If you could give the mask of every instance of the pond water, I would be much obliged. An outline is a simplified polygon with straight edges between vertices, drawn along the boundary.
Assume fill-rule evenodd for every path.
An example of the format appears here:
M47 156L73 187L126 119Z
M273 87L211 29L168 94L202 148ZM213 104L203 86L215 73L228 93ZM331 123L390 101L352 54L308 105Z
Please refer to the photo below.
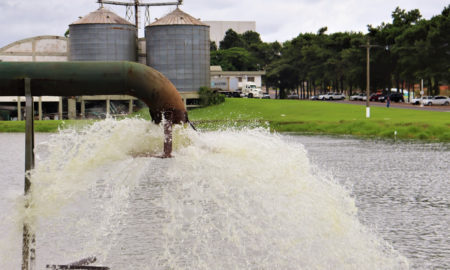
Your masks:
M317 136L293 136L288 139L304 144L312 163L316 164L320 169L322 173L327 172L350 190L356 202L359 212L358 216L362 222L377 232L396 249L408 258L412 269L450 269L450 180L450 145L446 144L377 140L365 140L346 138L337 138Z
M21 223L27 219L36 232L37 248L37 269L45 269L45 264L65 264L90 256L97 256L98 264L117 269L450 269L450 237L449 168L450 152L449 145L364 140L315 136L276 135L263 130L230 130L202 133L181 129L175 129L174 159L157 159L147 155L162 153L162 129L137 118L119 121L111 120L102 121L83 131L66 131L58 135L37 134L37 164L33 173L32 209L23 209L24 134L0 134L0 193L0 269L19 269L21 259Z

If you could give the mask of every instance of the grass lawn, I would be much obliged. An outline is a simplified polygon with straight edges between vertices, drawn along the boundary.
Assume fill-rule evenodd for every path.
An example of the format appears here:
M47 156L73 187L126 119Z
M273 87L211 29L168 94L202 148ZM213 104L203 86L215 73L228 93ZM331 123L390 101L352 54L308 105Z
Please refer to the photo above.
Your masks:
M446 112L439 112L379 107L371 106L371 119L365 119L365 106L327 102L291 100L249 99L229 98L224 103L219 105L196 109L189 111L190 120L199 128L210 130L230 127L255 126L269 127L273 130L281 132L293 132L315 134L343 134L364 137L372 137L410 139L443 142L450 142L450 114ZM35 121L35 132L56 132L59 128L78 127L90 124L93 120L52 120L48 121ZM25 121L0 121L0 132L25 132ZM150 120L148 109L143 109L137 113L133 114L132 117L142 117Z
M450 142L450 114L446 112L438 112L380 107L371 106L371 119L365 119L365 106L327 102L292 100L227 99L223 104L193 110L189 112L190 119L200 127L214 129L232 125L253 125L257 122L263 125L267 123L271 129L281 132L295 132L321 134L345 134L366 137L373 137L394 138L396 133L396 138L405 139L415 139L446 142Z
M76 128L81 127L92 123L94 120L40 120L42 121L34 120L34 126L35 132L56 132L60 129L69 128L67 127ZM25 121L0 121L0 132L25 132Z

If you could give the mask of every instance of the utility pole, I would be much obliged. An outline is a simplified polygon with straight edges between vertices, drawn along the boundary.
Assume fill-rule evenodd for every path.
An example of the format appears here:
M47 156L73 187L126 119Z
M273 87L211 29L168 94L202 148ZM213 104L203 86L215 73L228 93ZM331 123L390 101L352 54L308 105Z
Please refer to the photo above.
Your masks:
M370 48L371 48L370 44L370 40L368 38L366 46L366 118L370 118Z
M33 97L31 93L31 78L24 78L24 90L26 99L25 130L25 169L24 194L26 202L25 204L25 208L29 208L30 198L29 199L30 194L31 180L28 172L34 168L34 118ZM35 270L35 235L30 226L29 220L25 219L23 225L22 261L22 270Z
M421 99L420 102L420 107L423 107L424 106L423 103L424 87L423 89L423 79L421 79L420 90Z
M176 2L170 2L150 3L142 3L138 0L134 0L134 2L129 2L111 1L97 0L98 3L103 7L104 4L126 6L128 11L128 8L130 8L134 7L134 13L136 29L139 30L139 7L145 6L147 10L148 10L150 6L161 6L176 5L178 8L178 5L182 5L183 0L179 0ZM149 16L149 12L147 12L146 15ZM150 18L148 18L148 21L150 21Z
M134 3L135 3L134 8L135 12L134 16L135 14L135 23L136 29L139 29L139 8L138 3L139 5L139 0L135 0Z
M373 47L382 47L379 45L371 45L370 42L370 38L368 37L365 45L361 45L360 47L365 47L366 49L366 118L370 118L370 49Z

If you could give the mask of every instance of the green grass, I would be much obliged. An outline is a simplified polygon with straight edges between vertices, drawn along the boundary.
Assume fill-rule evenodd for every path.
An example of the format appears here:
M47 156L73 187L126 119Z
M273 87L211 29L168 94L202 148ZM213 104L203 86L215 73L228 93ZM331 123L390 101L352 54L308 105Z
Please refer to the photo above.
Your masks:
M366 137L391 138L421 140L443 142L450 142L450 113L446 112L421 111L417 110L380 107L371 107L371 119L365 119L365 106L327 102L290 100L229 99L224 103L219 105L196 109L189 111L190 120L198 127L203 129L212 130L230 127L248 127L263 126L279 132L291 132L315 134L341 134ZM48 121L35 121L35 132L56 132L58 128L86 126L94 120L70 120L60 121L52 120ZM0 132L24 132L25 125L24 121L0 121ZM137 113L130 116L150 119L148 109L143 109Z
M271 129L281 132L294 132L320 134L343 134L364 137L374 137L408 139L448 142L450 141L450 114L446 112L439 112L379 107L371 107L371 119L365 119L365 106L326 102L289 100L228 99L222 104L193 110L189 112L190 119L200 127L208 129L216 129L229 126L255 125L255 121L261 125L269 125Z
M73 128L77 128L85 126L91 124L94 120L44 120L38 121L34 121L34 126L35 132L56 132L60 129L64 129L69 127ZM0 132L25 132L25 121L0 121Z

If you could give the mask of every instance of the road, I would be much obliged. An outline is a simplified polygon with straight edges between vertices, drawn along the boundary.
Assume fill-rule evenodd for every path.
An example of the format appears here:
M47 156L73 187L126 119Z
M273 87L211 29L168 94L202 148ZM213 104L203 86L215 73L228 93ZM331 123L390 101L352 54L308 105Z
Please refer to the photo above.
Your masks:
M391 102L389 107L407 109L411 109L427 111L431 111L450 112L450 106L442 106L438 105L430 106L425 106L421 107L418 105L413 105L409 103L401 103ZM349 101L347 98L346 100L324 101L320 101L316 100L316 102L332 102L357 105L363 106L367 106L365 101ZM376 102L371 101L373 102L370 102L370 106L386 107L386 103ZM274 92L273 90L269 92L271 100L275 98L275 90Z
M389 106L393 108L412 109L418 110L435 111L446 112L450 112L450 106L435 105L433 106L425 106L421 107L418 105L413 105L409 103L405 103L401 102L397 103L395 102L391 102ZM351 104L363 106L367 106L365 101L357 101L341 100L339 101L325 101L328 102L334 102L338 103ZM375 102L370 102L370 106L385 107L387 103ZM318 101L316 102L320 102L322 101Z

